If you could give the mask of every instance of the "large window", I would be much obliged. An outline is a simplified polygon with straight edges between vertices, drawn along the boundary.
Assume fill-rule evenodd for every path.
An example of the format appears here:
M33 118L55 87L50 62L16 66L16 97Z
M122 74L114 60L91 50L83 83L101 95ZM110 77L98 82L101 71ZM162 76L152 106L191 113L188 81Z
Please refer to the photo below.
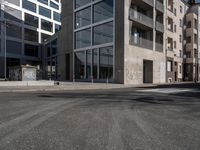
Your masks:
M57 53L57 39L53 40L51 43L52 51L52 55L58 54Z
M99 53L99 77L102 79L107 79L107 78L109 79L113 77L113 48L111 47L106 47L104 48L100 48Z
M32 26L37 28L38 26L38 17L36 17L32 15L25 13L25 24L28 25Z
M50 35L42 33L41 34L41 41L44 42L50 37Z
M35 12L36 12L36 4L33 3L29 1L25 0L23 0L22 7L30 11Z
M93 36L93 45L97 45L107 43L113 42L113 22L110 22L108 23L94 27Z
M7 52L12 54L16 54L21 55L22 51L22 46L21 42L11 41L12 40L7 40L6 44L7 48Z
M28 29L24 29L25 39L25 40L34 42L38 42L38 32L33 30Z
M60 22L61 21L61 17L59 13L55 12L53 12L53 19L56 21Z
M76 19L75 28L79 28L84 26L92 24L91 23L91 7L89 7L80 11L76 12L75 17Z
M74 53L75 59L75 78L78 79L92 79L93 76L93 79L112 79L113 77L113 65L114 67L113 58L113 48L111 45L110 47L106 47L90 50L88 50L77 52Z
M91 72L92 56L91 50L87 50L86 53L86 78L90 79L92 75Z
M40 2L44 4L48 5L48 0L37 0Z
M81 30L83 31L76 32L75 37L75 45L76 49L86 47L91 46L91 29L87 29L85 30Z
M52 8L59 9L59 5L51 1L50 0L50 5Z
M98 77L98 61L99 63L98 54L98 49L94 49L92 52L92 69L93 75L92 73L93 79L97 79Z
M53 23L45 20L43 19L41 19L41 29L51 32L53 31Z
M17 38L21 39L22 37L22 28L14 24L7 23L6 30L7 30L6 35L8 36Z
M51 18L51 10L48 9L41 6L39 6L39 14L46 17Z
M82 52L76 52L75 55L75 78L78 79L84 79L85 77L85 51L80 51Z
M105 0L103 1L98 3L94 5L94 17L93 19L95 23L100 21L108 19L113 17L113 0Z
M91 0L75 0L75 7L77 8L85 5L91 2Z
M39 52L38 48L39 50L38 46L27 44L25 44L24 47L24 52L25 56L38 57L38 50Z
M57 32L61 30L61 25L55 24L55 32Z

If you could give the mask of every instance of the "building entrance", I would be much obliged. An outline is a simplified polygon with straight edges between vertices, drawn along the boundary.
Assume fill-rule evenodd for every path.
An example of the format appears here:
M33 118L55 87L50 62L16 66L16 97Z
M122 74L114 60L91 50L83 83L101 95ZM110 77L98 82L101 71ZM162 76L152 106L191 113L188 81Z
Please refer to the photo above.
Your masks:
M143 63L143 83L153 83L153 61L149 60L144 60Z

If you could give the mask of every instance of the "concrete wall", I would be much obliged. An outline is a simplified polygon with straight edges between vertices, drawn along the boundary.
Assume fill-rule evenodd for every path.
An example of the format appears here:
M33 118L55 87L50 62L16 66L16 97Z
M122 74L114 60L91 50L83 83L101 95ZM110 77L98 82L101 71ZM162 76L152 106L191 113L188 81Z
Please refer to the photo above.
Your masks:
M124 83L124 1L120 0L115 0L115 82L120 83Z
M143 84L143 61L145 60L149 60L153 61L153 83L165 83L166 79L166 61L165 52L161 53L154 50L151 50L135 46L130 45L129 42L129 9L131 1L127 0L126 2L125 0L125 8L124 10L125 14L124 21L125 26L124 30L125 34L124 56L124 83L127 84Z
M66 67L66 54L69 53L70 53L71 59L74 59L73 58L73 1L71 0L62 0L62 18L61 16L62 27L61 32L59 36L58 51L58 80L66 80L66 72L67 74ZM73 70L73 64L74 63L70 63L70 69L71 74L70 76L72 80L73 74L72 76ZM71 61L72 62L74 61L71 60Z

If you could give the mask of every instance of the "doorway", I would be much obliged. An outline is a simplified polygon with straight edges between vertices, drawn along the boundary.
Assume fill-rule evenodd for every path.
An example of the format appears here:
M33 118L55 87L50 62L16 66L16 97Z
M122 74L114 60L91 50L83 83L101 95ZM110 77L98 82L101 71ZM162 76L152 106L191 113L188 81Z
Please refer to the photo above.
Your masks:
M70 80L70 54L66 54L66 80Z
M144 60L143 63L143 83L153 83L153 61L149 60Z

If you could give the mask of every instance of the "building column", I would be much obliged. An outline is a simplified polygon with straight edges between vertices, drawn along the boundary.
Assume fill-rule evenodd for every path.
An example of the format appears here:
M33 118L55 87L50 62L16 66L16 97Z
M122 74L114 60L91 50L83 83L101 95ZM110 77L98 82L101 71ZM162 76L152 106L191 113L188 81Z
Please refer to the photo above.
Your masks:
M153 51L155 51L156 47L156 0L154 0L154 4L153 13L153 20L154 24L153 27L154 25L153 30Z

